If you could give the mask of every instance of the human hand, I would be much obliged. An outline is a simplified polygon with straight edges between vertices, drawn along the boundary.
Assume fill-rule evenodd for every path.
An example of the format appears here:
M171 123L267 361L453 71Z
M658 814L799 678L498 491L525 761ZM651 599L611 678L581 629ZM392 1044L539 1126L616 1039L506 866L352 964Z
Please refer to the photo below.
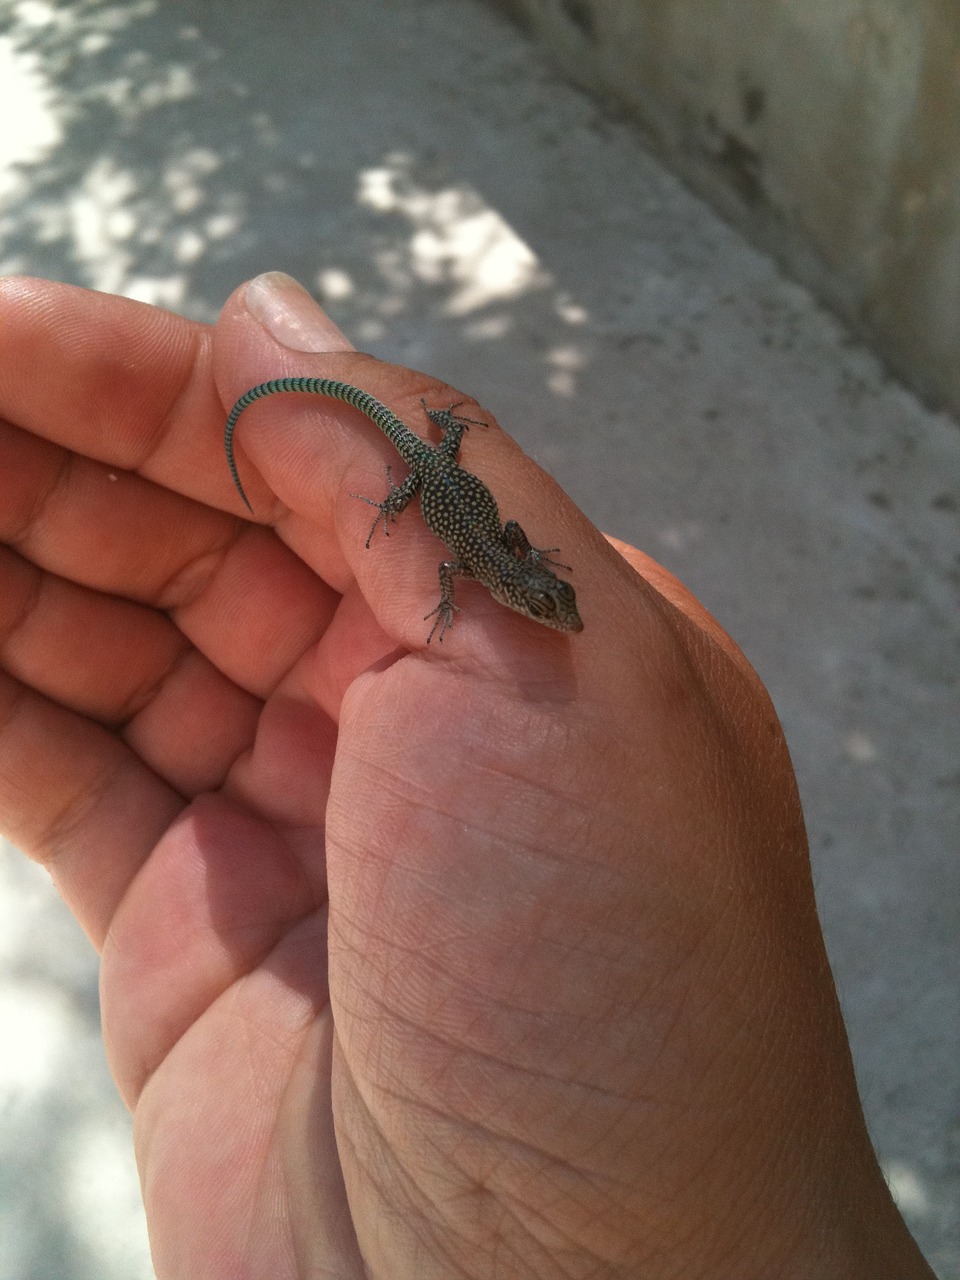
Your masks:
M670 576L632 549L613 550L532 462L495 429L469 434L463 456L536 542L559 545L571 564L585 631L573 637L541 629L458 581L461 616L441 647L424 645L441 550L412 509L365 552L369 513L350 493L381 495L391 448L367 420L337 402L282 396L247 411L237 453L260 526L244 520L221 453L225 407L253 383L289 372L338 377L371 391L409 421L459 396L428 378L357 355L303 295L271 277L235 294L214 329L136 303L35 281L0 282L0 816L10 837L44 863L103 956L102 1015L112 1069L134 1116L145 1203L159 1279L630 1276L690 1278L930 1276L888 1196L867 1138L815 911L800 809L783 736L762 686L728 638Z

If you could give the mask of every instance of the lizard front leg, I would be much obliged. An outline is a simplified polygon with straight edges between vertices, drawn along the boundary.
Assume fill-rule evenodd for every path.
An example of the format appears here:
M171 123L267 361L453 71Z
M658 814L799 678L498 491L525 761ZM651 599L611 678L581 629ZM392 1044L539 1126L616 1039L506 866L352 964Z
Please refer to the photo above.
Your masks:
M443 636L446 630L453 625L454 613L461 611L453 600L453 575L466 573L465 569L459 562L445 561L439 564L439 576L441 591L441 598L434 610L424 616L425 621L437 615L427 640L428 645L439 628L438 643L442 643Z
M571 566L550 559L551 554L560 548L540 549L534 548L530 543L521 526L514 520L508 520L504 526L503 531L503 541L508 550L527 562L538 566L545 565L571 572Z

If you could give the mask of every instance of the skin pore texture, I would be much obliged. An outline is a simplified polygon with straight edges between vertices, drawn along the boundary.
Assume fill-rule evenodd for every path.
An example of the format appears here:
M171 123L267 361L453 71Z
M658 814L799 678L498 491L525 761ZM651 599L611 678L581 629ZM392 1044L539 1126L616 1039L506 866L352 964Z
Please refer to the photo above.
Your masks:
M438 544L413 506L366 549L370 510L351 494L382 496L392 446L350 404L284 395L249 407L236 451L255 517L242 506L222 455L225 412L249 386L280 376L328 377L362 388L427 435L420 400L492 421L457 389L358 353L295 283L273 274L238 289L213 327L122 299L30 279L0 281L0 818L9 837L45 866L102 956L102 1019L111 1068L130 1109L158 1280L470 1280L628 1277L632 1280L905 1280L931 1276L888 1193L868 1139L814 902L801 810L782 730L764 688L732 641L679 583L637 550L606 540L496 425L465 435L461 459L537 546L563 548L584 631L554 632L500 605L477 583L458 579L456 627L428 650L423 618L436 603Z

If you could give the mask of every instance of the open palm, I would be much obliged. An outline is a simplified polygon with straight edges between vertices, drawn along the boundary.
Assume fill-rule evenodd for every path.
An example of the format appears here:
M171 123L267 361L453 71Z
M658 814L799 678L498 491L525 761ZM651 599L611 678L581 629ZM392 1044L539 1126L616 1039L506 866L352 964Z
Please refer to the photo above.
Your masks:
M308 372L364 386L416 427L423 409L462 398L427 378L350 351L334 331L321 355L278 345L236 294L214 329L130 302L28 280L0 284L0 812L13 839L44 862L101 953L104 1027L114 1074L131 1108L157 1271L162 1280L322 1277L817 1275L814 1265L846 1258L857 1208L867 1202L912 1276L927 1274L883 1192L865 1135L811 895L799 806L779 726L759 683L719 628L663 572L629 551L642 579L497 428L471 431L463 454L540 545L559 545L573 566L586 631L571 639L505 611L474 584L457 584L463 612L441 646L424 646L441 550L412 509L366 552L369 510L350 495L382 496L391 449L364 418L337 402L281 397L247 411L239 461L261 525L244 521L221 454L224 405L262 378Z

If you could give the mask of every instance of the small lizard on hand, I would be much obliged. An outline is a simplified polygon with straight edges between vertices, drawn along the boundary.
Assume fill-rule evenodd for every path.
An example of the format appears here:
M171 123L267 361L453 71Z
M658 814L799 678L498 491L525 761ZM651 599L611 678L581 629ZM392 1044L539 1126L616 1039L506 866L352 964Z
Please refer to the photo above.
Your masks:
M233 406L225 427L225 446L231 477L244 503L252 510L239 478L233 451L233 438L239 414L256 400L278 393L296 392L337 398L361 411L383 431L410 469L402 484L394 486L388 469L389 493L382 503L363 498L379 511L365 543L367 549L381 520L386 534L390 523L418 494L424 521L455 557L439 565L441 599L425 619L435 618L427 643L438 633L438 642L454 621L453 576L471 577L483 584L497 601L546 626L563 631L582 631L573 586L557 577L550 567L570 568L549 559L550 552L533 548L516 520L502 525L494 496L479 478L457 465L463 432L475 421L453 414L456 404L444 409L430 409L423 403L425 414L443 432L440 443L433 447L415 434L381 402L360 388L336 380L310 377L287 377L264 382L245 392Z

